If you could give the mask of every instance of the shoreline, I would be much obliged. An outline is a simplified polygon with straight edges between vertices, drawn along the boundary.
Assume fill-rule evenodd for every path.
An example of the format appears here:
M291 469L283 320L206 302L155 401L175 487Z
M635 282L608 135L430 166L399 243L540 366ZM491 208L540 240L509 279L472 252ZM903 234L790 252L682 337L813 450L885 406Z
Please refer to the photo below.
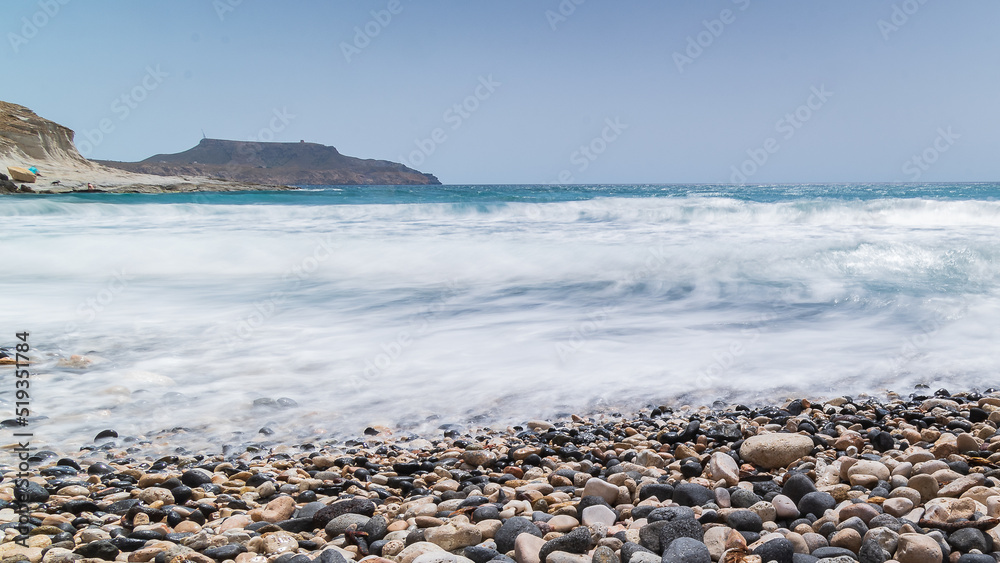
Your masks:
M196 562L299 563L383 558L397 563L472 562L563 563L695 563L699 561L809 563L819 560L916 563L987 563L1000 537L1000 394L956 393L919 389L910 397L877 401L841 397L822 402L798 400L754 408L742 406L641 409L633 414L573 415L566 421L534 421L500 430L441 428L432 435L397 435L387 428L367 428L358 439L323 445L285 445L237 454L144 456L128 438L103 440L86 453L37 457L25 502L38 528L21 538L9 523L0 556L35 561L60 562L81 559L168 563L178 557ZM11 474L0 485L0 522L14 517Z

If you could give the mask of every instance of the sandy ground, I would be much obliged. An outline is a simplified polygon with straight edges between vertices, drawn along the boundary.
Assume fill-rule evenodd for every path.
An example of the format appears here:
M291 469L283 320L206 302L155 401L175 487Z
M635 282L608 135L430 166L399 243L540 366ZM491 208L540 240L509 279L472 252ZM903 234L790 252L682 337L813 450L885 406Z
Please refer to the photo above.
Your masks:
M38 193L64 193L88 190L87 183L92 183L97 191L116 193L151 193L205 191L228 191L294 189L287 186L264 185L229 181L199 177L178 177L137 174L102 166L91 162L82 162L74 160L49 160L42 162L33 162L28 156L16 155L0 155L0 172L7 174L7 166L37 167L40 175L34 183L15 182L20 186L25 186Z

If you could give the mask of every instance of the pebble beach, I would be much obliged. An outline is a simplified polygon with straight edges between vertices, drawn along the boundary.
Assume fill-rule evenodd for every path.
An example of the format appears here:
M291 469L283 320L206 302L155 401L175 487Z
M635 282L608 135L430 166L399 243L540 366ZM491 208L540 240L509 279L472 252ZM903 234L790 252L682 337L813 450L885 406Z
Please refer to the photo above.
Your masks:
M376 563L713 563L884 563L993 563L1000 534L1000 393L919 389L884 399L840 397L826 400L788 399L765 406L723 405L644 408L635 413L576 415L553 421L536 420L503 429L443 429L434 435L414 436L378 426L344 442L280 446L235 454L212 453L145 456L126 439L105 436L75 452L32 452L30 479L16 482L17 466L6 464L0 488L0 526L4 531L0 562L58 563L112 561L171 563L344 563L355 560Z

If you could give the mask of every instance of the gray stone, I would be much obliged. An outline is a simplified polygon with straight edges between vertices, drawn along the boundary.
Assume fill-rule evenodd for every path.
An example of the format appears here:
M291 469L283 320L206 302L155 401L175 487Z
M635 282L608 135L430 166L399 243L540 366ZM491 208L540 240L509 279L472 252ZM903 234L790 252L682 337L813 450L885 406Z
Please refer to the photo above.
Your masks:
M737 488L730 493L730 498L731 506L735 508L749 508L762 500L762 499L751 491L741 488Z
M947 541L952 550L958 551L962 553L968 553L975 548L981 553L988 553L993 551L994 543L990 536L975 528L963 528L952 533L948 536Z
M660 552L667 549L675 539L684 537L694 539L700 542L704 540L704 535L702 526L697 520L689 519L681 519L665 522L666 525L661 529L658 536Z
M598 546L594 551L592 558L592 563L619 563L619 558L611 548L607 546Z
M680 507L661 507L653 509L646 517L649 523L661 521L668 521L680 519L695 519L696 516L694 510L689 507L684 506Z
M735 510L729 513L726 520L726 524L731 528L740 531L761 532L763 521L758 514L752 511L743 509L744 510Z
M543 535L536 525L526 518L519 516L515 516L505 521L495 534L494 539L497 545L497 550L501 553L506 553L514 549L514 542L517 536L523 533L528 533L541 538Z
M361 514L347 513L336 517L329 521L325 526L325 530L328 537L333 538L344 533L350 526L355 526L360 530L367 524L370 519L369 517Z
M659 559L654 552L638 544L630 542L625 542L620 549L622 563L630 563L634 554L641 553L646 553L655 556Z
M699 484L686 482L675 485L673 496L673 501L683 506L701 506L708 502L714 500L715 494L709 489Z
M873 538L871 538L862 542L862 546L859 552L859 558L860 563L883 563L891 558L891 554L880 546L878 541Z
M700 541L690 538L684 537L680 537L671 542L664 552L662 558L662 563L712 563L712 558L707 546Z
M759 555L764 563L772 561L777 561L777 563L792 563L792 556L794 552L794 546L789 540L782 538L776 538L760 545L752 551L752 554Z
M845 548L828 546L813 550L811 554L821 559L824 559L838 557L848 557L856 561L858 557L853 552Z
M818 517L822 517L826 510L832 509L836 506L836 502L833 496L825 492L817 491L808 493L798 502L798 510L804 515L812 514Z
M539 551L539 560L545 563L547 555L554 551L561 551L576 554L581 554L585 553L589 550L591 541L591 534L589 529L585 527L579 527L567 534L553 539L546 542Z
M782 488L782 494L789 498L797 504L806 494L817 491L816 487L812 480L806 475L802 473L794 473L787 478Z

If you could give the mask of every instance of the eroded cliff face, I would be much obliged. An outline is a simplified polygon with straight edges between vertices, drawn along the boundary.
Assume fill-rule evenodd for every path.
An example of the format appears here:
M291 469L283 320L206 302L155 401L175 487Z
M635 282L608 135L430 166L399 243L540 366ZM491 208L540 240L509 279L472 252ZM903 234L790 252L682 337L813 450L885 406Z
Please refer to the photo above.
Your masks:
M71 129L39 116L26 107L0 100L0 173L6 173L9 166L27 168L33 166L38 168L39 174L34 183L0 181L0 193L59 193L91 190L105 192L133 192L154 193L170 191L221 191L287 189L287 186L262 185L253 183L227 181L192 175L183 177L139 174L103 166L82 156L74 144L74 133Z
M30 166L51 167L50 163L57 163L61 166L72 166L87 169L94 169L94 164L83 157L73 143L74 133L71 129L39 116L26 107L6 102L0 101L0 162L5 170L6 166Z

